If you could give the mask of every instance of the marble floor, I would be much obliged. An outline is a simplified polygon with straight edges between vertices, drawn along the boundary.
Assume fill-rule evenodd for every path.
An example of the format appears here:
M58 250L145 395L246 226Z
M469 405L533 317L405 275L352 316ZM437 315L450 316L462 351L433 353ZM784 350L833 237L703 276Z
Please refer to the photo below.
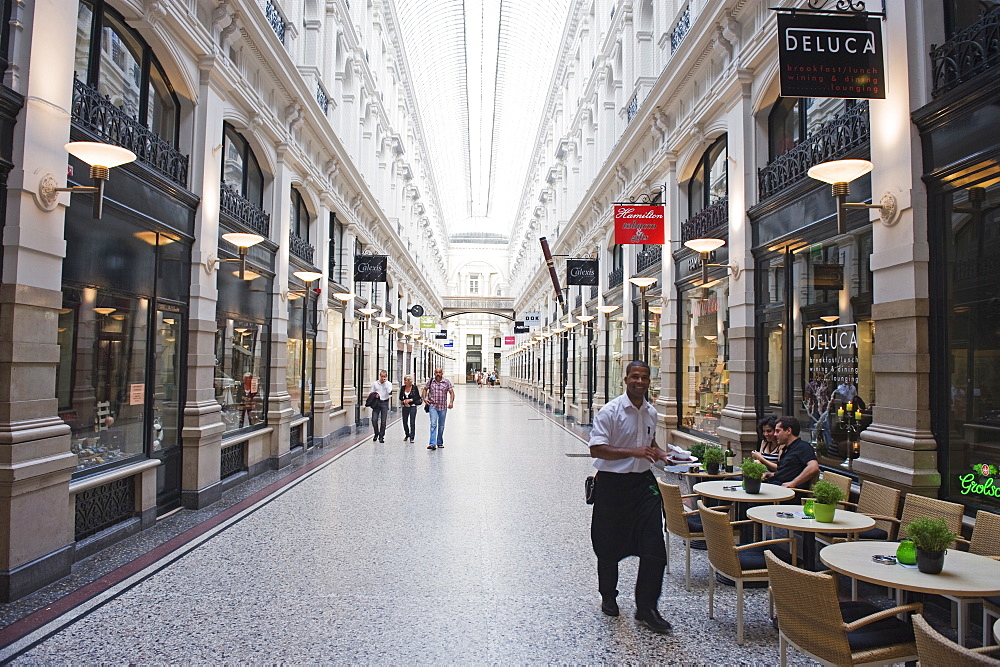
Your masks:
M418 413L418 443L403 443L399 420L390 425L384 445L356 433L339 450L316 454L294 474L250 481L240 497L224 499L228 514L216 508L201 513L179 512L152 529L77 565L73 577L16 605L0 605L8 630L26 619L37 619L19 638L8 633L0 660L27 665L122 663L155 664L479 664L544 663L777 664L777 634L768 617L766 590L747 593L745 646L736 646L734 589L717 587L716 619L707 619L706 553L693 552L691 591L684 590L683 543L672 543L673 574L666 576L659 608L675 629L672 636L655 635L632 620L635 558L622 563L621 617L608 618L599 611L594 557L589 540L590 507L583 503L583 479L593 470L581 435L509 390L461 386L447 421L444 450L427 451L428 416ZM166 550L171 528L182 537L192 532L192 516L213 517L210 528ZM61 595L89 584L88 592L57 605ZM109 576L128 562L137 563L124 577ZM790 662L809 662L791 649Z

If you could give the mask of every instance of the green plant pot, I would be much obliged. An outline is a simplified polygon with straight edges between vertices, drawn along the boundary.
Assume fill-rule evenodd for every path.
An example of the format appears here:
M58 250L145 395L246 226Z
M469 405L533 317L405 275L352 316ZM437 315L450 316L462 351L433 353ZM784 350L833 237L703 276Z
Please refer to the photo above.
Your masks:
M940 551L926 551L918 548L916 551L916 563L919 571L928 574L937 574L942 571L944 558L948 550Z
M720 468L720 464L716 463L706 463L705 465L707 472L711 475L718 475Z
M749 494L759 494L761 487L761 479L743 479L743 485L744 491Z
M836 509L836 504L828 504L814 503L814 513L816 521L826 523L833 523Z

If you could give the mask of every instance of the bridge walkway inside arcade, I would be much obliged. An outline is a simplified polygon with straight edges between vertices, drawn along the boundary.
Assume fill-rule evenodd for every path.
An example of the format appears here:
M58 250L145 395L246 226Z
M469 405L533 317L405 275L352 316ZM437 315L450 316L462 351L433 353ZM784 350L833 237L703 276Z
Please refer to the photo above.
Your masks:
M416 444L404 443L399 419L389 425L384 445L359 432L283 477L204 517L200 525L182 523L196 513L180 512L162 520L156 527L79 564L73 577L49 587L21 605L1 605L6 627L0 631L0 659L22 664L77 663L440 663L778 663L777 634L768 620L766 591L747 592L746 645L735 646L735 592L726 586L717 591L716 620L707 619L707 560L703 552L694 552L691 591L684 591L683 544L673 541L673 574L666 575L660 609L675 627L673 636L655 635L632 620L636 559L624 560L621 569L621 617L611 619L600 612L595 560L589 539L590 507L583 503L583 479L593 471L585 442L537 406L507 389L458 386L455 408L448 414L444 450L427 450L428 416L419 412ZM156 538L174 522L182 527L172 539ZM115 569L100 570L116 558Z

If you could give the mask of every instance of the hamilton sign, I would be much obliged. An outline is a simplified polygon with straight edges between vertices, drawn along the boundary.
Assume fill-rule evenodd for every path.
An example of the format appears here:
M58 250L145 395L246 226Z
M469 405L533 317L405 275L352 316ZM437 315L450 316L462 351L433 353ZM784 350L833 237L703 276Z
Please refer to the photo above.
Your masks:
M781 97L885 99L884 61L880 19L861 13L853 16L782 12L777 15L778 29Z
M628 204L616 204L614 208L615 244L664 244L664 205Z

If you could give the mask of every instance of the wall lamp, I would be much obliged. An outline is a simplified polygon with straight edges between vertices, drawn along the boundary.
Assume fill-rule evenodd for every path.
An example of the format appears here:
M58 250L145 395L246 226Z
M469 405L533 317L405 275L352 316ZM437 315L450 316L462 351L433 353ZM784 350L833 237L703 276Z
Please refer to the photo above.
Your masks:
M129 163L137 159L136 154L126 148L98 142L70 142L65 145L65 150L82 161L90 165L90 176L96 185L88 186L58 187L58 182L52 173L46 173L41 177L35 203L43 210L50 211L56 207L59 192L94 192L93 209L93 217L101 220L102 214L105 182L109 179L109 170L114 167Z
M310 292L318 294L322 293L322 288L314 288L310 289L297 289L287 290L282 293L282 297L287 300L294 300L305 296ZM322 272L310 271L295 271L291 274L307 284L314 282L323 276Z
M701 272L702 285L708 284L708 267L717 267L726 268L730 270L734 279L738 279L741 272L739 265L735 260L730 260L728 264L715 264L709 263L709 257L710 253L725 245L725 240L717 238L699 238L686 241L682 245L700 254Z
M265 237L254 233L224 233L220 238L236 246L239 255L237 259L221 259L211 253L206 262L206 267L209 272L213 271L219 263L226 262L239 262L239 266L238 275L241 280L253 279L260 276L257 273L249 272L252 277L247 278L246 261L247 253L249 248L265 240Z
M847 209L878 209L880 213L880 220L889 227L895 223L898 210L896 198L891 193L885 192L878 204L853 203L845 201L850 192L850 182L872 171L874 165L868 160L849 159L825 162L813 166L807 172L809 177L831 184L833 195L837 201L837 225L839 234L846 234L846 217Z

